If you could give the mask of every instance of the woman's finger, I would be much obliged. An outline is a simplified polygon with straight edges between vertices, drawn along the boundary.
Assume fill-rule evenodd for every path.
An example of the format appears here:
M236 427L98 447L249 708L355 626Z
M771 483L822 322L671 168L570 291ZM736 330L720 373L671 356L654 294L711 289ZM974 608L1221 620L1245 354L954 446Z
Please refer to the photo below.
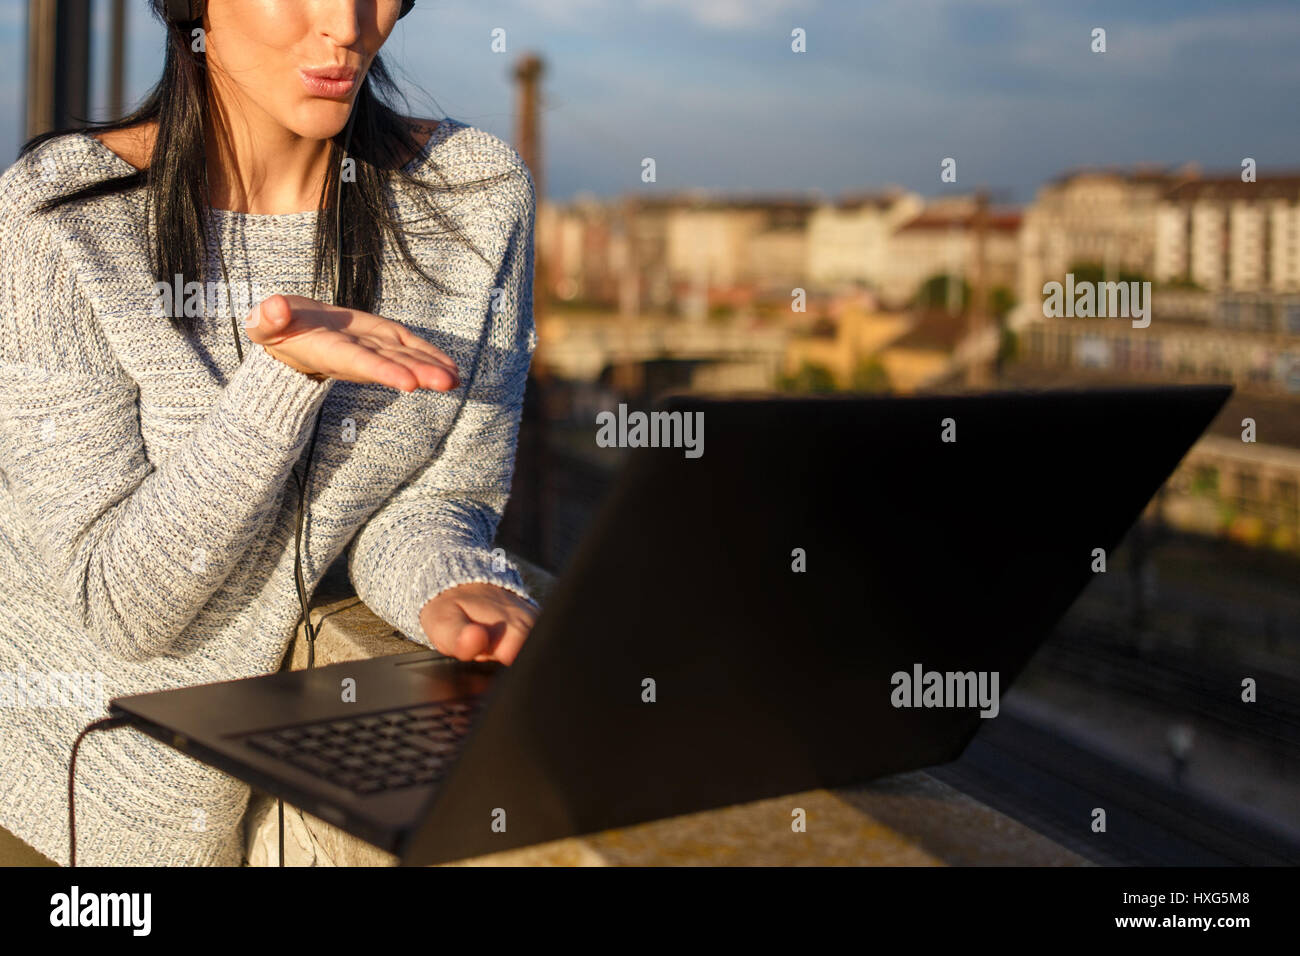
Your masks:
M459 369L455 361L446 353L401 324L375 316L367 316L377 321L364 328L360 324L354 329L359 339L372 341L391 347L396 347L421 355L423 359L445 367L459 384Z
M487 653L494 659L508 665L513 662L522 648L528 636L530 628L524 626L523 622L512 617L508 621L503 634L490 645Z
M397 327L399 339L404 346L425 352L435 359L457 369L455 361L447 353L433 345L421 336L406 327L399 324Z
M279 338L291 325L293 316L293 308L285 296L276 293L254 306L247 316L244 323L251 340L258 344L276 344Z
M456 601L440 602L428 626L427 635L436 650L444 654L465 661L472 660L487 652L490 638L489 630L469 617Z
M407 345L401 338L384 334L359 333L352 336L361 343L378 347L396 349L417 356L423 361L446 368L449 372L458 377L459 369L455 362L444 353L431 346Z
M380 384L409 393L420 387L419 378L403 364L380 354L372 349L340 335L336 344L330 344L329 351L331 369L323 370L324 374L355 382Z
M511 592L500 590L491 597L480 595L468 595L456 600L467 620L478 622L485 628L489 637L486 647L476 648L475 660L496 660L506 664L512 663L527 639L536 619L536 612L531 605Z
M491 632L489 628L480 623L470 620L461 628L455 639L454 649L454 656L463 661L476 660L490 654Z
M446 391L456 387L458 380L454 374L442 365L430 362L424 355L399 348L368 346L379 355L406 367L416 376L420 387L431 390Z

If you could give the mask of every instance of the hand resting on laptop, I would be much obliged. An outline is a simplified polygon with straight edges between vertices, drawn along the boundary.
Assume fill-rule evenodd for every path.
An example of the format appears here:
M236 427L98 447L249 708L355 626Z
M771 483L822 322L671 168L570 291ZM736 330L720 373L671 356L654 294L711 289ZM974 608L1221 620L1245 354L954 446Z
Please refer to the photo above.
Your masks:
M427 602L421 610L420 622L433 647L440 652L464 661L499 661L508 665L515 659L537 618L537 607L515 593L495 585L475 582L446 589Z

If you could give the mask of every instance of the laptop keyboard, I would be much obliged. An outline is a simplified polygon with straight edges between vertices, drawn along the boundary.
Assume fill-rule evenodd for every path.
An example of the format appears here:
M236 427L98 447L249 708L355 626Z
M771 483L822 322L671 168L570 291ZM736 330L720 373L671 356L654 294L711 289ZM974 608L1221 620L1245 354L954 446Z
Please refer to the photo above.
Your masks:
M365 795L436 783L454 756L478 712L479 704L476 700L460 700L286 728L253 734L245 738L251 746L355 793Z

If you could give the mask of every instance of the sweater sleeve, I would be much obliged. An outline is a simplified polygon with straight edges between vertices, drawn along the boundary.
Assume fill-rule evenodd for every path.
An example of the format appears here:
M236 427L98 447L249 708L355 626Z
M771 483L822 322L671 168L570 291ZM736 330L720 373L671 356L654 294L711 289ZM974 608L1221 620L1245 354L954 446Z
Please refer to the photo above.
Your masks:
M124 659L139 660L166 652L232 571L273 511L331 382L313 380L254 346L200 424L156 466L148 458L140 430L137 386L117 361L52 228L32 215L0 215L0 478L49 574L51 587L64 598L68 620L100 647Z
M532 310L535 202L531 177L525 173L522 207L515 212L494 286L502 294L490 296L475 367L468 378L464 402L443 443L430 460L370 517L354 539L349 556L349 575L358 595L376 614L412 641L431 647L418 618L425 602L450 587L477 582L492 583L532 601L515 566L491 546L509 495L526 380L536 341Z

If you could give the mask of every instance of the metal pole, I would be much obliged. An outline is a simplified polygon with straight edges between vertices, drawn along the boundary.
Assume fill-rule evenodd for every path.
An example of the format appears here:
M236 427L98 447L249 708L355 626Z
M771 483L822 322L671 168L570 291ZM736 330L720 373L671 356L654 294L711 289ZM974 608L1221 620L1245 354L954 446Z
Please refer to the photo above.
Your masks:
M77 124L89 116L90 0L28 0L28 62L25 107L25 131L27 137Z
M27 74L25 88L24 140L51 128L53 124L54 100L53 72L55 37L55 0L29 0L27 22Z
M54 77L55 95L55 124L58 129L78 124L90 118L89 88L90 72L90 0L57 0L55 73Z
M518 482L525 527L522 532L533 552L530 556L544 567L554 567L557 557L553 550L554 540L550 521L548 491L560 488L552 476L547 433L551 413L548 400L551 381L545 365L544 350L537 346L529 374L517 453L520 472L528 476L526 480ZM518 87L516 148L532 174L538 213L542 205L544 190L540 121L540 84L546 65L541 57L532 53L522 56L512 73ZM536 325L542 317L546 284L543 280L546 263L539 249L534 246L533 316Z
M125 115L124 102L124 81L125 65L124 44L126 12L125 0L112 0L110 31L108 117L116 121Z

